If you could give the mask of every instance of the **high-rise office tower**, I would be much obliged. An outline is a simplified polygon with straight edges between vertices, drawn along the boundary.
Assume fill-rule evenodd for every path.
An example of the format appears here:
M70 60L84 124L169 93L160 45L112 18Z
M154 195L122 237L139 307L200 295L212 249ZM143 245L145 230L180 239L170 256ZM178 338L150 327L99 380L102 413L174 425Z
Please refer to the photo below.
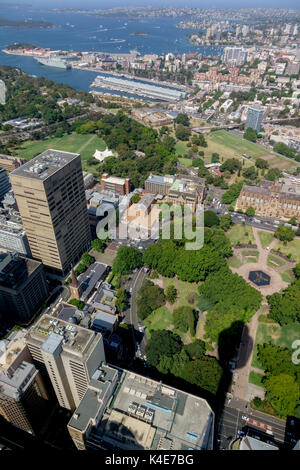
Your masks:
M264 108L259 106L250 106L248 110L247 115L247 119L245 125L245 129L250 128L254 129L258 132L260 132L261 126L262 121L264 112Z
M79 259L83 252L88 249L91 236L85 199L85 193L80 155L73 153L59 151L49 149L15 170L10 175L15 196L28 239L33 258L38 259L46 266L65 275Z
M37 434L43 425L52 405L49 400L49 396L40 373L33 364L28 348L24 340L24 330L11 334L7 340L0 341L0 415L10 423L32 434Z
M54 317L49 315L43 315L37 322L28 332L26 336L26 341L32 357L37 368L44 374L46 373L50 379L59 403L63 407L73 411L79 404L86 392L91 378L101 363L105 362L105 356L102 335L87 329Z
M9 253L0 253L0 297L4 302L3 312L7 319L12 319L17 322L26 323L31 319L41 306L43 302L48 296L48 287L42 263L38 261Z
M10 183L9 178L6 173L6 171L4 168L0 168L0 202L1 202L6 194L10 189L11 187Z

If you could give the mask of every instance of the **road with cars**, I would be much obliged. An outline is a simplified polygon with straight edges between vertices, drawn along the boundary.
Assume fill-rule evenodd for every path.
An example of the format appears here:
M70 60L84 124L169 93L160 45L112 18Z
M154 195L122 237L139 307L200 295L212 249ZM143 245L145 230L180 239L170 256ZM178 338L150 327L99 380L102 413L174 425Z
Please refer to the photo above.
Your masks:
M216 431L217 447L222 450L230 448L230 444L238 437L243 437L246 432L262 441L272 443L280 448L293 448L299 438L298 431L293 420L286 421L261 412L256 410L252 410L247 402L233 398L229 398L226 404L220 412L217 420Z

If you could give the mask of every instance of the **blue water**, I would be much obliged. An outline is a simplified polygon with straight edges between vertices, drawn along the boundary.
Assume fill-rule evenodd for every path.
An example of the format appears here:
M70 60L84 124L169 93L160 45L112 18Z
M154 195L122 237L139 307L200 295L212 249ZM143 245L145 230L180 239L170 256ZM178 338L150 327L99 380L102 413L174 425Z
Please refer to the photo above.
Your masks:
M134 48L142 54L165 54L169 52L176 54L195 52L205 55L221 55L222 51L221 47L197 46L190 45L186 35L192 31L175 28L180 19L162 18L135 20L123 19L95 18L80 14L41 13L28 9L1 9L1 16L10 19L28 19L49 21L57 26L52 29L0 28L0 64L5 65L18 66L31 75L43 76L60 83L65 83L79 90L89 91L89 86L98 73L78 70L63 70L45 67L37 63L33 58L3 54L2 49L15 42L22 42L31 43L41 47L48 47L53 50L58 49L80 51L92 51L118 53L127 53ZM148 34L147 36L130 36L134 31L142 31ZM110 41L111 37L117 41Z

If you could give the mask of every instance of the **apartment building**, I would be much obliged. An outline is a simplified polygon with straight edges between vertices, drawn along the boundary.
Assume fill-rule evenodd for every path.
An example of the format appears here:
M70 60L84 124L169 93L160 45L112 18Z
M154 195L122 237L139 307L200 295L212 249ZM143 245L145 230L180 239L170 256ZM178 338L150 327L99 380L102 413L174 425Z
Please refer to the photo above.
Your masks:
M9 422L21 429L32 434L37 434L41 428L51 407L50 398L43 380L40 373L34 366L27 346L24 339L25 330L14 332L6 340L0 341L0 415Z
M48 295L48 288L42 263L34 260L9 253L0 253L0 297L4 302L4 315L9 319L13 319L17 322L26 323L32 318Z
M83 252L89 248L91 236L85 199L85 193L80 155L72 153L49 149L12 172L10 176L14 192L24 227L26 231L33 258L42 261L45 266L59 273L66 274L80 258Z
M252 106L248 108L247 117L247 119L245 125L245 129L250 128L254 129L258 132L260 132L262 122L264 113L264 108L259 106Z
M223 55L223 62L229 65L234 66L240 65L246 62L247 60L247 50L241 47L225 47Z
M105 362L105 356L102 336L90 330L46 314L44 314L28 332L26 336L26 342L33 359L36 366L42 373L50 378L55 393L60 406L74 411L79 404L86 392L92 376L102 362Z

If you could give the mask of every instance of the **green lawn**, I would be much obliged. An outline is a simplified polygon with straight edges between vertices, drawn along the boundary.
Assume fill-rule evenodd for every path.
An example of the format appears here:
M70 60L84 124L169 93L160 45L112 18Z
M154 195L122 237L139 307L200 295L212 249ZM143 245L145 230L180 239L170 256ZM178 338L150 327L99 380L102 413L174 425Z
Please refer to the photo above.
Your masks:
M144 324L146 328L147 339L148 338L149 340L151 336L151 331L158 330L163 330L170 326L170 324L171 326L173 321L171 312L164 306L161 307L155 310L144 320Z
M176 280L176 278L163 278L163 285L165 290L168 285L172 284L177 290L177 300L173 307L187 305L191 306L196 305L199 295L198 288L199 284L195 283L191 283L179 280ZM188 300L190 294L193 294L195 299L195 303L189 303Z
M271 254L269 254L267 258L267 262L268 266L270 266L274 268L276 268L284 266L286 263L284 260Z
M293 282L294 278L292 271L289 269L286 270L280 273L282 280L290 284L291 283Z
M105 141L94 134L83 135L75 133L71 134L67 134L60 138L54 137L50 137L42 141L27 141L15 152L16 156L29 160L48 149L55 149L69 152L80 153L83 164L83 169L90 171L92 169L86 164L87 159L93 155L96 149L103 151L106 147Z
M251 156L256 157L260 157L269 153L268 151L261 147L255 144L244 139L242 139L224 130L216 131L210 134L212 141L234 150L239 154L247 153Z
M293 259L298 263L300 262L300 237L295 237L295 239L290 242L288 242L286 246L282 242L278 241L278 242L274 248L276 249L280 248L281 252L286 255L291 254Z
M244 168L253 165L256 158L262 158L268 161L270 167L277 167L283 169L287 169L296 165L292 160L289 160L279 155L269 151L260 146L238 137L224 130L218 130L220 131L215 131L205 136L208 146L203 149L205 153L205 162L210 163L211 154L214 152L218 153L224 160L234 157L244 161ZM247 160L242 157L243 153L246 153L254 158Z
M228 262L229 266L233 267L234 268L238 268L242 266L243 264L241 260L236 256L234 256L236 255L232 256Z
M177 143L176 141L175 152L176 150L176 155L183 155L187 154L188 151L187 142L178 141Z
M179 158L178 160L180 164L188 168L190 168L192 165L192 160L188 158Z
M253 371L251 371L249 377L249 383L262 387L263 387L262 378L263 380L264 375Z
M259 258L259 252L255 250L244 250L243 249L242 254L248 263L257 263Z
M238 241L242 244L247 244L250 239L252 243L255 243L252 227L247 225L243 226L242 224L234 224L231 229L227 232L227 235L233 245L236 245ZM249 233L246 236L245 233Z
M262 248L264 249L271 244L271 243L274 239L274 234L270 232L264 231L259 231L258 234Z

